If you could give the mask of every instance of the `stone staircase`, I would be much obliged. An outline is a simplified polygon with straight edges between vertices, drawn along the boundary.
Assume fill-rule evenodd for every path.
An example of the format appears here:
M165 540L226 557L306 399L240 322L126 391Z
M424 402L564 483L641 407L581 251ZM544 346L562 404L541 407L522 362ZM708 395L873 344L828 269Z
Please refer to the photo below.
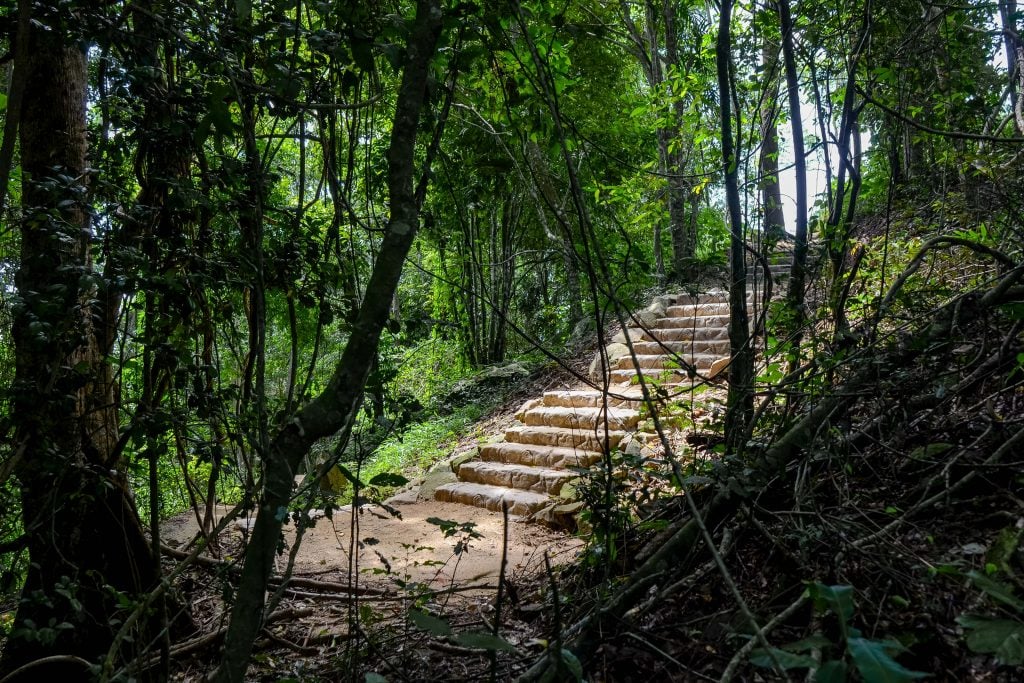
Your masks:
M596 386L608 386L606 392L588 388L548 392L525 403L516 414L518 423L506 430L503 440L480 447L477 458L456 466L458 481L438 486L433 494L437 500L471 505L499 511L506 505L510 514L540 517L556 524L559 510L570 513L580 506L569 496L560 496L566 484L580 477L580 471L600 461L606 453L630 441L653 442L655 435L636 431L641 422L643 401L638 376L670 393L686 391L695 383L709 381L727 369L730 348L728 334L729 311L728 294L719 290L697 295L683 294L658 296L648 308L632 316L630 325L614 337L606 350L608 372L603 378L598 357L590 371ZM775 281L788 275L788 259L774 256L770 268ZM755 295L760 289L761 277L757 277L748 295L748 313L754 313ZM626 342L627 335L632 344L632 354Z

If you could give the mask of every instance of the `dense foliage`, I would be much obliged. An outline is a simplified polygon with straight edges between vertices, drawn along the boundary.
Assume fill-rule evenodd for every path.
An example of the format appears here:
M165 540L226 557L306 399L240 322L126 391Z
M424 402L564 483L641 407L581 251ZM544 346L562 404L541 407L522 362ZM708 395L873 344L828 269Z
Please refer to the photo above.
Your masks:
M732 2L571 0L310 2L304 0L19 2L4 14L0 230L0 628L6 640L0 675L48 655L68 655L52 666L113 678L190 630L161 581L159 521L191 507L210 538L219 502L259 510L259 526L248 548L218 680L242 680L263 611L271 560L290 508L335 506L372 479L382 491L443 457L446 440L500 399L494 392L456 391L485 367L515 362L534 368L574 352L643 304L655 288L733 286L733 360L722 477L736 488L708 493L708 519L751 501L742 488L792 469L798 449L811 462L839 436L814 431L839 405L836 386L871 394L881 363L922 392L933 390L913 363L943 364L935 349L971 329L1003 337L988 371L1014 380L960 375L940 391L1018 391L1021 360L1019 284L1024 233L1024 46L1017 3ZM852 660L867 681L867 658L898 681L916 677L891 659L896 649L849 629L851 597L818 575L807 596L838 619L834 669ZM794 276L756 350L746 318L744 269L782 242L795 241ZM1020 602L1006 596L1017 649L991 642L992 624L972 616L973 649L1020 665ZM639 599L628 594L577 631L572 647L593 654L598 633ZM639 514L594 515L602 544L627 543ZM975 288L971 314L922 333L919 323ZM779 670L824 666L759 643L761 663ZM710 467L673 472L673 497L704 481ZM687 544L711 538L673 518ZM559 650L551 658L559 675L574 674ZM290 486L299 473L308 475L300 503ZM1000 602L999 589L979 578L974 586ZM1019 428L992 437L993 447L1020 437ZM884 410L862 411L878 428Z

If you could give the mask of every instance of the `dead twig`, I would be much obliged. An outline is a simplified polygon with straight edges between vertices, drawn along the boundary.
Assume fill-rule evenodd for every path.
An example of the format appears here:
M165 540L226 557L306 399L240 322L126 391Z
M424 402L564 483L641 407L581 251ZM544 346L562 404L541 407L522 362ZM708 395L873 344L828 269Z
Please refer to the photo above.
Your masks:
M731 681L739 667L754 648L755 644L763 642L770 631L793 615L807 601L807 595L804 591L799 598L765 624L756 635L749 640L732 658L720 678L720 683Z

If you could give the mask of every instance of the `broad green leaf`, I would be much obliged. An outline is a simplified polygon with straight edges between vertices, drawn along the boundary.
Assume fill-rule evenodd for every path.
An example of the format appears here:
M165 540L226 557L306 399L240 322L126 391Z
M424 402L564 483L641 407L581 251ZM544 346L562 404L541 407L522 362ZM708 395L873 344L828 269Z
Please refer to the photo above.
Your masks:
M853 593L852 587L840 585L834 586L828 586L818 582L809 585L809 592L818 609L828 608L846 622L852 617L854 612Z
M383 676L375 672L367 672L364 677L364 683L388 683L387 679Z
M372 486L384 486L393 487L402 486L408 483L408 479L399 474L391 473L380 473L372 478L368 483Z
M476 632L467 632L459 634L454 638L455 642L466 647L494 651L506 651L513 652L516 650L515 646L499 636L486 632L478 631Z
M366 488L366 485L353 473L346 467L340 463L335 466L348 481L360 488Z
M965 614L957 618L957 622L967 630L966 641L969 648L975 653L994 654L1005 665L1018 666L1024 664L1024 623L1006 619L995 619L982 616Z
M762 648L759 648L752 651L750 658L750 662L757 666L771 669L775 669L775 660L785 670L813 667L817 662L811 656L796 654L777 648L771 648L771 653L774 654L774 660L770 653Z
M815 678L815 683L846 683L848 676L848 668L846 662L842 660L832 660L823 663L816 673Z
M887 649L892 644L856 637L852 637L847 640L848 648L852 659L857 669L866 683L902 683L926 677L930 674L908 670L897 662L888 654Z
M976 570L972 570L966 574L973 585L995 600L1011 607L1024 614L1024 601L1014 595L1011 587L1006 584L995 580Z
M411 622L419 629L437 636L448 636L452 634L452 629L446 621L438 618L416 609L409 611L408 615Z

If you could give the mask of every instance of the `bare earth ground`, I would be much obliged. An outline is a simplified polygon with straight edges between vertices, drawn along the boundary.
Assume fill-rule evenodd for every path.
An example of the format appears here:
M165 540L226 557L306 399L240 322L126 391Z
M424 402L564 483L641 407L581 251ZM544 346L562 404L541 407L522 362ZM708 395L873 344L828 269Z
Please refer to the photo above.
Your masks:
M415 489L388 502L401 516L400 520L379 506L365 506L353 516L350 505L333 513L333 519L321 518L305 532L295 559L293 576L304 580L287 591L263 630L247 674L246 681L364 681L364 675L379 672L405 680L477 680L488 667L487 651L456 647L457 656L406 621L410 611L428 610L461 632L492 628L503 549L506 553L505 608L501 616L502 636L520 650L513 659L525 661L532 655L535 628L528 625L543 611L546 552L553 566L572 564L583 545L583 541L510 516L505 547L503 515L483 509L431 500L415 501ZM224 585L216 572L196 568L185 580L189 610L200 634L223 633L228 612L221 596ZM170 680L186 683L204 681L216 665L220 640L197 636L179 646L184 650L174 657ZM165 544L183 550L199 528L191 512L174 517L162 526ZM221 535L221 559L231 562L239 555L250 518L233 520ZM296 533L294 522L287 525L276 574L284 572ZM470 537L461 528L448 537L429 517L470 525L478 537ZM354 602L346 585L374 591ZM368 647L373 651L369 659L357 654ZM361 544L352 542L354 523ZM349 573L354 545L355 571ZM353 627L354 617L363 624Z
M503 527L501 513L450 503L432 501L402 502L400 498L391 505L402 516L398 519L379 506L362 506L353 521L350 505L335 512L332 519L322 518L305 531L295 563L294 574L330 582L347 583L352 547L353 522L357 527L356 581L360 584L392 588L396 582L422 584L436 590L452 586L495 585L501 568ZM539 525L526 523L510 515L506 572L514 576L543 571L545 550L557 564L567 562L584 546L582 542ZM170 546L183 545L194 537L198 527L194 515L189 512L170 519L163 526L164 539ZM428 517L473 524L473 529L482 538L469 538L460 530L448 539L438 525L427 522ZM279 572L284 571L295 536L295 524L285 526L286 549L279 559ZM229 526L227 541L242 541L244 528L251 519L238 519ZM455 549L460 542L466 543L464 552L456 554Z
M391 504L402 516L398 519L379 506L363 506L353 520L350 505L335 512L332 519L320 518L314 527L305 531L295 563L294 574L339 583L348 583L354 524L357 528L356 580L359 584L391 588L399 581L421 583L437 591L453 585L464 586L477 584L494 586L499 573L503 546L503 523L501 513L456 504L431 501L403 502L400 497ZM545 550L558 565L570 561L583 544L580 540L510 516L507 555L507 574L517 576L543 571ZM190 511L169 520L163 526L164 541L171 545L185 544L195 535L198 526ZM481 538L468 538L461 530L447 538L438 525L427 522L428 517L471 524ZM285 526L286 547L279 557L278 573L283 572L295 537L295 524ZM230 525L227 540L241 541L248 519L239 519ZM461 542L468 544L463 552L455 554L455 545Z

